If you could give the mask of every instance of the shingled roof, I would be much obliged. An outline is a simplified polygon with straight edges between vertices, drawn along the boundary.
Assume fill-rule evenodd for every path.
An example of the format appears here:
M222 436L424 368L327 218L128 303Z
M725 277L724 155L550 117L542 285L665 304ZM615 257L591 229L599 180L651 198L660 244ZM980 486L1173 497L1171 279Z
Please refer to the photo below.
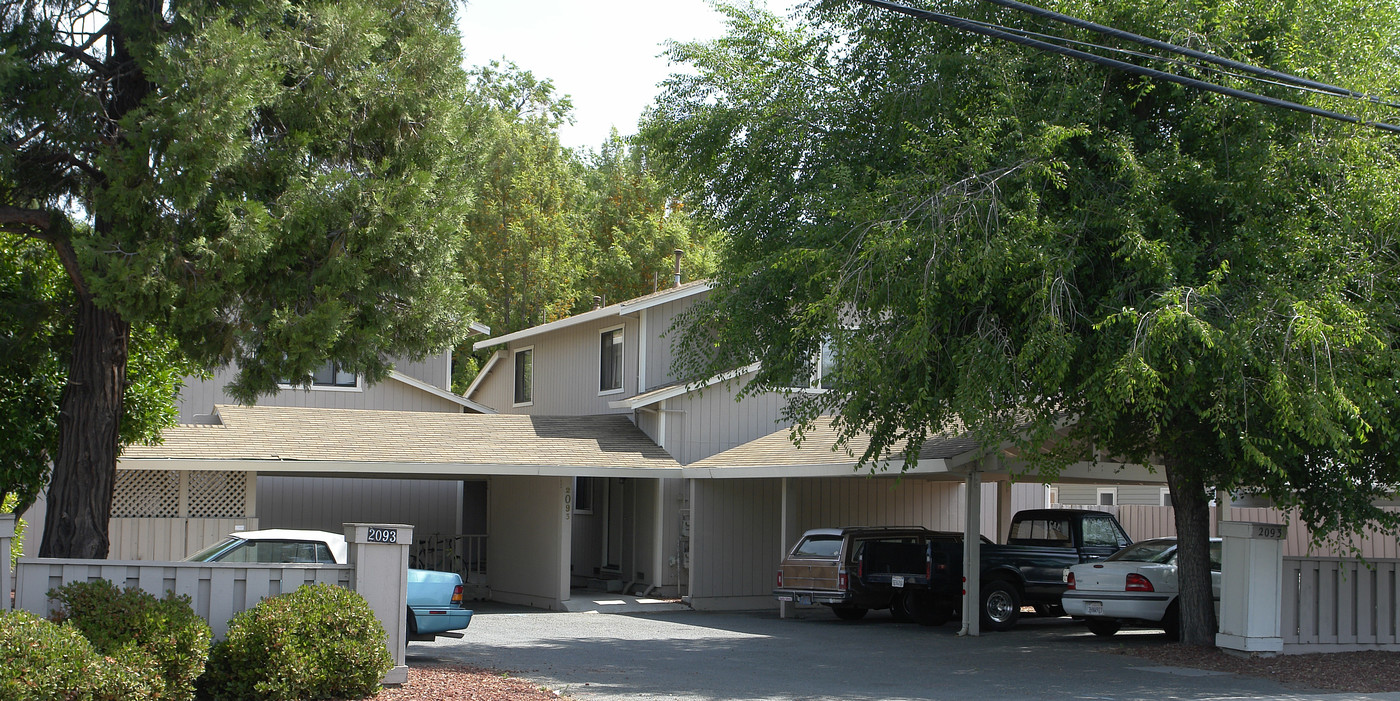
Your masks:
M129 446L121 458L122 467L159 467L178 462L183 469L244 469L266 472L315 472L320 471L433 474L533 474L678 477L680 465L623 415L556 417L281 407L220 406L216 406L217 425L180 425L166 430L162 446ZM236 468L230 463L249 463Z
M850 442L846 449L836 447L837 433L829 417L822 417L806 432L800 447L791 442L791 429L783 428L754 440L688 465L685 469L685 477L704 478L779 476L799 477L851 475L859 457L869 446L869 436L860 436ZM977 440L964 431L949 430L929 438L921 447L918 466L911 472L916 474L939 473L977 457L982 452ZM893 454L886 461L868 467L899 471L904 463L901 455Z

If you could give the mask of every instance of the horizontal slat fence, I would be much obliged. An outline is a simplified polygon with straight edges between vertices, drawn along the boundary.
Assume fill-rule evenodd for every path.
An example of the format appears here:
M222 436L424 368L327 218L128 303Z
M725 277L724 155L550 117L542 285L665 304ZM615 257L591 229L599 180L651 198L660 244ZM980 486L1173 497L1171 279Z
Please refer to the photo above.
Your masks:
M1364 564L1355 559L1308 557L1283 557L1283 576L1282 634L1285 654L1374 649L1400 651L1400 559L1369 560Z
M55 603L48 598L49 590L74 582L107 579L123 589L136 587L162 598L167 591L190 597L193 610L209 622L216 639L223 639L229 620L238 613L252 607L265 598L294 590L304 584L326 583L351 589L353 567L349 565L274 565L234 563L203 563L21 558L16 569L15 607L46 617L52 612Z

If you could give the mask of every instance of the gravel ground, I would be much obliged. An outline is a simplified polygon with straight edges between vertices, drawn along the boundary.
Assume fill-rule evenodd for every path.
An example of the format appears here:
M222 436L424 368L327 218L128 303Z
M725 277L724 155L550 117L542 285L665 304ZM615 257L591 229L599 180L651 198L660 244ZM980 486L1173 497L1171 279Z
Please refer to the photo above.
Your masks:
M1355 693L1400 692L1400 653L1370 651L1360 652L1280 656L1271 658L1241 658L1214 648L1204 648L1175 644L1116 649L1109 652L1146 658L1163 665L1209 670L1271 679L1290 686ZM384 701L435 701L441 699L459 699L477 701L541 701L557 699L563 695L503 671L461 666L410 666L408 683L398 688L387 688L374 698Z

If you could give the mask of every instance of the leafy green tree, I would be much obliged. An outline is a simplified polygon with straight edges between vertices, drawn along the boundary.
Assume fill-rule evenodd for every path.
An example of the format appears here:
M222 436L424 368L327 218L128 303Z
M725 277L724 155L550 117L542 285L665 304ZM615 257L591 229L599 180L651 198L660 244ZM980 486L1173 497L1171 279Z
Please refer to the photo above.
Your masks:
M482 318L494 333L508 333L566 315L580 293L580 284L588 259L582 231L585 200L582 167L571 151L559 143L558 127L568 119L572 103L555 93L553 84L509 63L494 62L471 73L475 86L468 101L477 125L480 178L465 230L470 233L462 254L465 274L480 285Z
M72 339L73 290L60 264L47 246L33 240L0 234L0 434L8 437L0 446L0 511L22 514L33 502L49 478L50 464L58 443L60 401ZM127 384L124 392L120 444L158 441L160 429L173 424L178 416L174 403L182 378L198 372L181 357L176 346L153 328L141 328L132 333Z
M873 439L861 461L877 463L959 422L989 447L1003 444L1048 482L1068 461L1111 457L1164 464L1180 536L1182 636L1190 644L1214 644L1207 549L1209 490L1261 491L1285 508L1297 506L1315 534L1372 524L1394 533L1398 520L1373 504L1397 488L1400 274L1394 233L1400 225L1400 140L1370 130L1144 79L847 3L827 1L809 7L793 27L762 11L728 7L729 33L715 42L673 45L672 57L696 72L670 79L642 137L730 233L715 292L678 330L679 374L707 374L763 360L747 391L779 390L807 371L822 339L831 338L837 360L832 393L795 395L788 413L803 426L832 413L843 441L864 433ZM1214 53L1385 96L1400 93L1400 21L1395 4L1363 0L1161 3L1060 1L1053 9L1153 37L1184 37ZM982 3L956 2L939 10L1005 25L1024 24L1018 16ZM1382 109L1252 85L1253 89L1375 118Z
M711 276L717 258L718 230L701 217L692 216L650 164L646 148L636 145L630 145L614 130L598 152L591 157L586 177L590 197L588 229L589 241L594 257L584 284L587 291L610 302L634 298L668 287L674 272L674 250L683 251L683 274L687 280ZM584 311L579 305L573 311Z
M275 389L279 378L307 379L327 358L377 381L393 356L417 356L457 342L465 325L463 285L449 274L470 189L470 170L456 150L467 142L464 75L450 1L340 3L321 0L278 2L184 0L170 3L130 0L83 3L18 0L0 3L0 229L50 246L72 286L71 334L41 556L105 557L107 528L134 329L152 328L201 369L236 363L240 373L229 389L244 402Z

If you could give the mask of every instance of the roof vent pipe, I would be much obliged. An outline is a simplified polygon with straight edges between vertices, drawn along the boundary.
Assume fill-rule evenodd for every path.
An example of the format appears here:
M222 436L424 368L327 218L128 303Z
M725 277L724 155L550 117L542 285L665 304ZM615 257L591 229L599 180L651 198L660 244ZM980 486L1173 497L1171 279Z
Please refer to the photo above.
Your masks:
M593 309L596 310L602 307L602 296L595 295L592 299L593 299Z
M674 249L675 264L674 273L674 287L680 287L682 279L681 272L681 262L683 254L682 249Z

